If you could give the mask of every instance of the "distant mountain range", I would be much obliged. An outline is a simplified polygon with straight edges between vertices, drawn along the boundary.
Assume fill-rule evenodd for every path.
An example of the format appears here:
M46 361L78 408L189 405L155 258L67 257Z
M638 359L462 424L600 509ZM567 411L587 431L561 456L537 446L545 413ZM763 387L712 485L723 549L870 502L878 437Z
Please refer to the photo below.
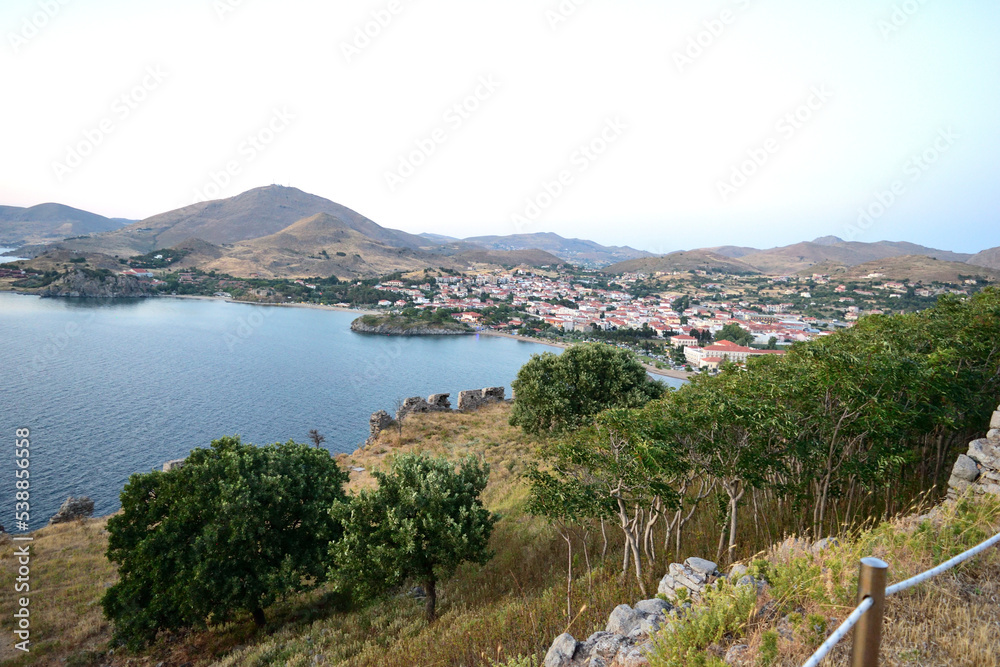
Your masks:
M95 257L95 263L142 255L158 249L184 248L188 251L181 265L243 276L305 277L331 275L347 278L429 268L466 269L471 265L546 266L568 263L603 269L608 273L706 270L730 273L781 275L820 270L828 273L898 257L921 257L951 264L970 265L1000 270L1000 247L973 255L940 250L909 243L882 241L875 243L848 242L832 236L767 250L736 246L720 246L656 256L630 247L606 246L588 240L564 238L554 233L470 237L463 239L428 233L418 235L382 227L359 213L331 201L293 188L272 185L251 190L231 198L194 204L136 222L112 219L57 204L45 204L30 208L0 207L0 244L20 246L23 256L79 254Z
M99 215L56 203L47 203L27 208L8 206L0 206L0 246L16 247L29 244L38 244L61 240L70 237L111 231L116 230L134 221L108 218Z
M736 246L722 246L632 260L608 266L603 270L610 274L630 272L667 272L697 269L713 272L742 273L757 273L769 275L789 275L814 272L827 273L893 258L920 257L949 264L971 265L1000 271L1000 247L973 255L935 249L910 243L883 241L871 243L849 242L834 236L827 236L815 240L766 250Z

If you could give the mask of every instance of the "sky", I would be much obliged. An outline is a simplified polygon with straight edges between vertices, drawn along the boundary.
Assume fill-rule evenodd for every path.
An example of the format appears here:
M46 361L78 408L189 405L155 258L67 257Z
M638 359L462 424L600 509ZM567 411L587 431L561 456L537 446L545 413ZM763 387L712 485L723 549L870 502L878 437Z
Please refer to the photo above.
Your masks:
M831 235L855 241L903 240L966 253L1000 245L1000 128L1000 5L993 1L849 0L820 3L795 0L393 0L321 2L300 0L5 0L0 7L0 79L5 93L0 130L0 204L26 206L53 201L113 217L139 219L204 200L226 198L269 184L290 185L350 207L386 227L454 236L548 232L656 252L731 244L765 248Z

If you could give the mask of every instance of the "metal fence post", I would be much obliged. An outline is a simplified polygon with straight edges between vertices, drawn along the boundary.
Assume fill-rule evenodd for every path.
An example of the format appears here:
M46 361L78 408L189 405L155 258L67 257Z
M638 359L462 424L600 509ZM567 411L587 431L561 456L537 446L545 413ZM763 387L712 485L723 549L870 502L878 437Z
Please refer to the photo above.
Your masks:
M852 660L851 667L878 667L883 618L886 582L887 583L888 564L877 558L869 557L861 560L858 590L858 603L862 602L865 598L872 598L874 604L860 619L854 630Z

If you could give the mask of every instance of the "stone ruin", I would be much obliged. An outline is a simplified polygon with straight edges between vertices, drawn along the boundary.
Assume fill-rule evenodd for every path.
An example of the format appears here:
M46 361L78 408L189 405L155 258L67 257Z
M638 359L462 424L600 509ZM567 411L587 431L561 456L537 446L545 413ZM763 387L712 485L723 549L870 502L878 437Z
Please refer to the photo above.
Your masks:
M382 432L404 421L407 416L414 413L452 412L452 405L449 399L452 394L444 393L430 395L427 399L420 397L413 397L405 399L397 411L394 419L386 410L380 410L372 414L370 418L370 435L363 446L367 447L375 443ZM506 391L504 387L491 387L487 388L460 392L457 407L459 411L469 411L476 410L486 405L505 402Z
M959 456L954 467L949 481L948 498L954 499L970 490L977 494L989 493L1000 496L1000 408L993 413L988 433L986 438L974 440L970 443L967 453Z
M185 463L186 459L182 458L165 462L162 466L162 472L168 472L181 468Z
M88 518L92 516L94 511L94 501L87 496L76 497L70 496L60 507L56 514L49 521L49 525L53 525L70 522L75 520Z
M458 402L458 411L467 411L476 410L485 405L502 402L505 400L505 387L492 387L479 390L460 391Z

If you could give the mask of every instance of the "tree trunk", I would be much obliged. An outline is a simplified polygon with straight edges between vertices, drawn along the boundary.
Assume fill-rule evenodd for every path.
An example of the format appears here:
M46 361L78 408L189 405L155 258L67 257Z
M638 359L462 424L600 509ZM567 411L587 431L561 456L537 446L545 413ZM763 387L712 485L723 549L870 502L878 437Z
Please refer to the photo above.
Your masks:
M565 534L561 534L563 538L567 543L568 547L567 590L566 595L567 609L567 624L572 623L572 605L571 601L572 585L572 547L571 536L568 532Z
M259 607L255 607L252 611L252 614L255 625L258 628L263 628L266 624L266 618L265 613L263 609Z
M424 581L423 585L426 592L425 607L426 618L429 624L436 619L436 580L434 577Z

